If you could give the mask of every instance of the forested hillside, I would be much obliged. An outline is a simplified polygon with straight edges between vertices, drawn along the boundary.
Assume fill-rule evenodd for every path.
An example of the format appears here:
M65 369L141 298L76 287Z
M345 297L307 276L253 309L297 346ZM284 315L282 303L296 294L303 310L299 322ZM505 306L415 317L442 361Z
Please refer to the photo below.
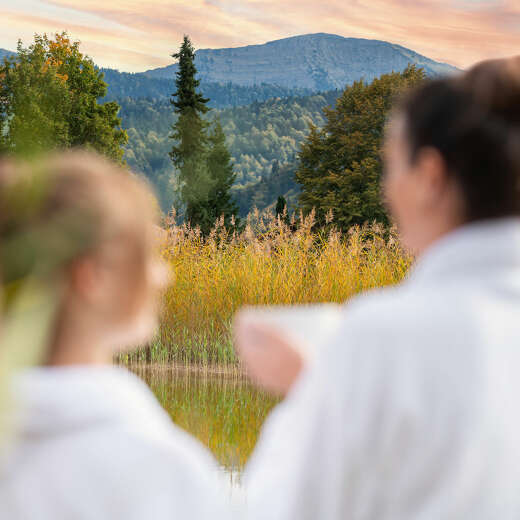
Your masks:
M268 100L262 103L256 102L246 106L211 111L207 117L220 117L234 162L237 179L235 189L240 196L238 200L242 213L247 212L248 200L252 200L254 194L258 192L255 203L262 207L272 202L278 196L296 187L287 167L292 171L293 164L301 144L307 135L310 122L321 127L325 122L323 108L334 104L340 92L333 91L310 96ZM175 120L171 105L167 100L134 99L127 98L120 100L123 126L128 132L129 140L125 157L129 165L136 170L146 174L159 189L162 205L165 210L174 200L173 190L174 172L168 153L171 148L170 129ZM272 177L273 164L277 164Z
M294 96L305 96L315 93L312 89L279 87L275 85L264 84L251 86L236 85L230 82L222 83L214 83L202 82L200 89L204 96L210 99L209 106L213 108L223 108L249 104L255 101L263 101L274 98L284 98ZM120 100L127 97L134 98L169 99L174 89L173 78L150 78L143 74L126 73L111 69L102 69L108 88L107 96L102 101Z

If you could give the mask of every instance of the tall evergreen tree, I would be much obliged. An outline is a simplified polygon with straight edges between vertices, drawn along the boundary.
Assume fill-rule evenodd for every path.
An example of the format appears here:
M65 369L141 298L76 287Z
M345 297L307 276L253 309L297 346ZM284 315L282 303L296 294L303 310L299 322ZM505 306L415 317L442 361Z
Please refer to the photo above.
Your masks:
M171 137L175 142L169 155L174 165L179 170L179 178L181 185L181 197L186 207L186 220L193 226L202 226L206 220L211 219L210 210L207 204L211 187L211 182L205 159L208 140L206 134L208 123L203 119L203 115L209 110L207 104L209 100L203 97L201 93L197 91L200 83L196 78L197 71L194 62L195 52L189 37L185 36L179 51L171 56L179 61L179 67L176 76L176 91L172 96L171 103L179 117L173 126Z
M197 71L194 63L195 52L189 37L185 36L179 52L171 55L179 61L179 68L176 77L176 91L173 95L171 102L178 117L170 137L176 141L170 153L171 160L179 172L179 178L181 185L181 197L186 207L186 220L193 226L199 226L204 235L208 234L218 218L224 216L225 225L230 227L232 218L237 212L237 208L231 198L230 190L235 178L230 154L226 146L225 135L220 122L216 121L211 130L204 116L210 109L206 106L209 101L197 90L200 84L196 77Z
M347 88L337 101L335 108L325 109L326 123L322 130L312 125L310 133L300 152L299 163L295 178L301 185L300 204L305 213L315 208L318 225L326 225L328 212L332 211L335 225L344 231L352 225L374 220L387 224L388 218L380 196L380 182L382 166L380 157L384 126L396 95L405 89L424 80L424 70L410 66L402 72L383 75L369 84L360 81Z

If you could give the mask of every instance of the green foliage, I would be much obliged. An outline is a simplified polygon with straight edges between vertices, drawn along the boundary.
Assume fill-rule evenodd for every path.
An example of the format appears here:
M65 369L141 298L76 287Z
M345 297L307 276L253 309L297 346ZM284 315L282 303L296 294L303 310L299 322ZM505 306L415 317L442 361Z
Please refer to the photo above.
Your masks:
M228 82L223 83L202 81L200 85L200 90L204 97L209 99L207 105L211 108L225 108L250 104L255 101L263 101L274 98L285 98L293 96L302 96L314 94L312 89L283 87L278 85L265 84L247 86ZM126 98L145 98L158 100L171 98L171 79L165 77L159 78L149 77L144 73L132 73L122 72L112 69L101 69L104 75L104 79L108 85L107 95L101 101L120 101Z
M190 40L185 36L180 51L172 56L179 60L179 69L176 75L176 90L171 101L178 118L172 127L171 138L175 141L169 156L178 172L182 200L185 205L185 219L192 227L199 226L203 234L207 235L214 225L217 218L224 217L224 223L229 227L237 210L231 199L229 191L235 179L231 158L226 146L225 135L219 122L215 121L211 130L208 122L203 117L208 111L207 100L198 92L199 82L195 77L197 72L194 63L195 52Z
M62 77L57 76L58 71L56 65L47 59L44 43L41 37L36 37L35 44L28 49L24 49L19 41L17 56L6 58L0 68L0 149L4 152L15 152L28 154L53 146L68 146L69 140L65 120L67 108L66 103L66 87Z
M5 59L0 68L0 147L3 152L30 154L55 148L82 146L94 149L112 159L121 161L124 153L122 147L127 141L126 132L120 128L121 121L117 116L120 106L114 102L99 104L97 100L106 94L106 84L90 58L79 52L79 42L71 43L65 32L50 39L45 35L35 35L34 43L25 49L19 41L16 55Z
M233 191L239 206L239 214L244 217L254 205L261 209L275 203L278 195L283 194L288 200L290 207L295 203L299 189L293 178L294 164L301 145L308 135L310 122L319 127L325 123L323 108L334 103L340 93L336 91L311 96L274 99L259 103L216 111L222 124L236 175ZM177 182L176 171L167 157L172 143L168 136L172 126L177 120L177 115L171 112L167 100L133 99L121 99L121 118L129 136L125 159L132 168L145 174L155 186L163 210L168 211L175 203L174 188ZM280 163L280 171L271 173L274 162Z
M173 95L172 104L178 114L183 114L187 111L192 111L203 114L209 110L207 104L209 100L205 98L197 90L200 85L200 81L196 79L197 70L194 63L195 55L195 50L188 36L184 36L184 40L178 53L175 53L171 56L179 61L179 69L176 74L176 91Z
M125 159L131 169L144 175L151 181L163 211L168 212L174 206L180 206L177 191L177 173L170 159L171 143L169 136L172 125L177 119L176 115L171 112L169 101L154 102L144 99L131 99L127 98L121 102L121 118L128 134L128 143L125 150Z
M287 209L287 202L284 196L279 196L277 200L276 206L275 209L276 216L283 216Z
M237 174L237 182L242 185L258 181L266 177L271 171L272 165L275 160L282 164L293 162L309 132L311 122L321 127L326 121L322 109L327 106L334 103L339 94L336 90L311 96L282 99L274 99L261 103L256 102L246 107L237 107L221 111L220 116L224 130L227 136L231 152L235 162L235 170ZM273 202L280 193L276 193Z
M386 74L368 84L360 81L347 88L337 101L335 109L325 109L326 123L321 130L313 124L309 135L301 150L296 178L302 187L300 198L301 208L307 213L315 208L317 225L325 225L332 212L335 225L344 231L353 225L360 225L367 221L389 222L381 200L379 190L382 168L380 154L385 122L396 95L405 89L421 82L425 77L422 69L411 66L401 73Z
M211 227L218 218L223 217L225 227L228 228L236 225L234 217L237 215L238 209L231 195L231 189L234 183L236 176L234 172L230 153L226 144L226 138L220 121L216 119L209 137L210 147L207 156L207 165L212 184L211 190L209 196L209 205L213 212Z
M280 166L276 160L272 166L272 171L263 178L253 183L243 186L234 186L235 195L239 203L239 215L245 217L254 208L261 210L274 207L281 193L286 201L288 212L293 212L297 207L299 188L294 179L294 174L297 164L293 162Z
M194 63L195 52L190 40L186 35L179 51L171 56L179 60L179 69L176 75L176 91L173 95L171 103L178 118L173 126L170 138L174 140L174 144L169 154L173 164L179 173L179 181L181 185L181 198L186 207L185 218L193 226L199 226L207 233L212 213L208 203L211 187L211 179L205 159L208 140L206 134L208 123L201 117L210 109L206 106L207 100L197 90L199 82L196 78L196 69Z

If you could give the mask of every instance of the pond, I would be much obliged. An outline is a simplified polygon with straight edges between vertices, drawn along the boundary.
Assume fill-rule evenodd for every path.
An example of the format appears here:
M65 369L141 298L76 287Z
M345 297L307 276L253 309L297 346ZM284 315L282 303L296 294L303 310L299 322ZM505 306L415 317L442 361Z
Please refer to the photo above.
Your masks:
M146 382L175 423L196 437L212 451L232 481L237 479L255 445L262 423L278 400L254 387L238 368L211 368L138 365L128 367Z

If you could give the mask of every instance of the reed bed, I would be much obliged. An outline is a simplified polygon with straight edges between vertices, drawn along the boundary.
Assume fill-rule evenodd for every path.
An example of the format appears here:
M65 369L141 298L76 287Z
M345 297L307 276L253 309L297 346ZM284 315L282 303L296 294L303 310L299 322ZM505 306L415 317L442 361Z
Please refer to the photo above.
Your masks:
M400 245L395 231L374 223L352 228L345 235L338 232L331 223L328 231L314 232L314 215L294 217L289 221L286 217L254 213L248 219L242 232L230 232L218 221L209 238L203 238L198 230L175 224L174 217L168 219L163 255L172 268L173 282L165 293L159 334L153 343L131 355L126 355L119 361L193 364L204 365L237 364L231 341L230 327L234 313L243 305L294 304L307 304L323 302L344 302L361 291L397 283L404 277L413 259Z

